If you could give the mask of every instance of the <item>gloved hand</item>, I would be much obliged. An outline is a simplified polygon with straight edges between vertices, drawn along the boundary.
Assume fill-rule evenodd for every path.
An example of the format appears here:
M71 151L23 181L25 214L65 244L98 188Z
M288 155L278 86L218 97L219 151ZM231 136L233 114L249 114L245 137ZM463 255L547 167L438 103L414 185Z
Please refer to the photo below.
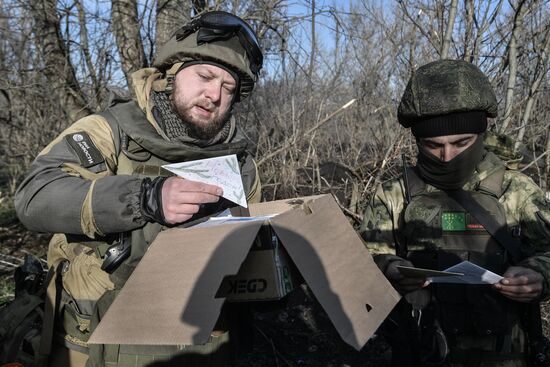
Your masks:
M201 205L205 204L218 202L223 192L221 188L217 186L195 181L185 179L178 177L158 177L153 180L146 178L142 181L140 200L143 217L150 222L156 222L165 225L173 225L178 223L182 223L190 219L195 213L199 212Z
M145 178L142 180L140 196L140 204L143 217L146 221L159 223L163 225L168 225L163 213L162 200L162 188L167 177L158 177L153 180L149 178Z
M417 290L421 289L429 284L425 277L405 277L399 270L396 266L406 266L413 267L413 265L410 261L403 259L399 260L395 260L389 263L386 268L385 273L386 278L391 282L394 287L399 293L404 294Z

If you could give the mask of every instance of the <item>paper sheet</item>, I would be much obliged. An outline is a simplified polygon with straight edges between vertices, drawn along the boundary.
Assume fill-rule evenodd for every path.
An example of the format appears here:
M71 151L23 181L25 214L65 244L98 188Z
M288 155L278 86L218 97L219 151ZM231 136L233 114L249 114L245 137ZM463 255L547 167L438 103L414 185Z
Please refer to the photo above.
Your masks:
M205 221L193 226L193 228L208 227L216 226L218 225L231 223L242 222L251 222L260 221L264 222L277 215L276 213L271 215L266 215L250 217L245 217L223 216L212 217Z
M430 277L453 276L460 276L464 275L463 273L440 271L429 269L420 268L404 266L399 266L398 264L397 268L401 274L407 277Z
M443 283L466 284L494 284L499 282L503 277L468 261L464 261L460 263L444 270L447 272L463 273L463 276L444 277L438 277L428 278L431 283Z
M246 208L248 206L240 172L239 163L235 154L225 156L172 164L161 166L166 170L170 171L183 178L219 186L223 189L223 197L237 204Z

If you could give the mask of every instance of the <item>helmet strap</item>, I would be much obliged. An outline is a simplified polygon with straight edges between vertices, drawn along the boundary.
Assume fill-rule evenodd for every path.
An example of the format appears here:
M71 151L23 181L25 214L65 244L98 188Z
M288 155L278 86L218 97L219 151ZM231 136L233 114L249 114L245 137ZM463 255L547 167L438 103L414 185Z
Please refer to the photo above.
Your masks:
M164 81L165 80L166 84L164 87L164 92L167 94L171 94L173 90L174 84L174 80L177 73L181 68L183 66L184 62L179 62L174 64L170 67L170 68L166 70L165 77Z

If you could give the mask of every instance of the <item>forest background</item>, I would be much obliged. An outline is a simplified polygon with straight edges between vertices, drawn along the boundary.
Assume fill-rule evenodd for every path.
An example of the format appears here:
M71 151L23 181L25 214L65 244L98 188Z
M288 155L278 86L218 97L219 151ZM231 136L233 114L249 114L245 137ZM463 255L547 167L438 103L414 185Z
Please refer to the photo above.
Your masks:
M364 206L377 185L401 174L403 153L414 164L416 154L414 141L409 132L397 125L396 110L404 87L413 70L428 62L443 58L462 59L474 63L489 76L499 103L499 117L490 121L490 131L502 137L491 142L513 168L525 171L550 197L550 83L548 54L550 47L550 6L547 0L401 0L392 1L360 0L235 0L229 1L197 0L0 0L0 140L0 304L14 296L10 275L28 251L44 258L49 235L28 233L18 223L13 207L13 195L34 157L60 132L77 119L106 107L112 92L130 96L130 75L134 71L151 65L157 47L192 16L207 10L226 10L245 18L257 32L265 52L265 62L261 78L252 96L238 106L235 112L258 162L266 200L332 192L354 226L360 223ZM294 366L292 359L273 346L273 338L258 329L272 346L274 359ZM298 316L304 321L304 304L298 301ZM547 323L548 308L545 304L543 314Z

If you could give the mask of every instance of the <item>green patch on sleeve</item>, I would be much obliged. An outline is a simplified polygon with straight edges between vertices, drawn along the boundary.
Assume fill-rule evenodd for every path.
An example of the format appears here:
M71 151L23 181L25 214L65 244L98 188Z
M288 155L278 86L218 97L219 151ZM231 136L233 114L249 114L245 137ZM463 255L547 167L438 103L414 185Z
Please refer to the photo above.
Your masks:
M466 220L464 212L442 212L442 218L441 222L443 231L464 231L466 228Z

